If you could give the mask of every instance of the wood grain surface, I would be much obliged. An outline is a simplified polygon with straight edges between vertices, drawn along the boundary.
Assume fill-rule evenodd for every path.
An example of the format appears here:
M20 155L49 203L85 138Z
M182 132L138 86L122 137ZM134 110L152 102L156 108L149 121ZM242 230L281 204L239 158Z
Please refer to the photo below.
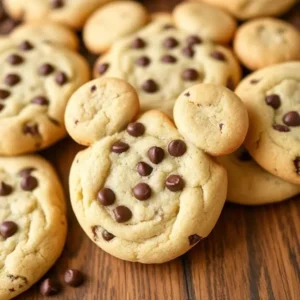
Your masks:
M300 199L293 199L280 204L251 208L227 204L215 228L209 237L204 240L184 256L171 262L160 265L146 265L124 262L107 254L93 244L84 233L78 224L69 204L68 195L68 179L69 169L74 156L80 147L68 138L42 153L56 168L65 189L69 207L68 213L69 227L69 233L65 249L62 256L48 275L62 280L64 271L69 268L76 268L82 270L86 276L85 284L79 288L64 287L61 294L50 299L85 300L126 300L151 300L157 299L165 300L190 299L213 300L300 300ZM171 0L149 0L144 2L152 11L169 10L179 1ZM15 299L33 300L42 299L37 285Z

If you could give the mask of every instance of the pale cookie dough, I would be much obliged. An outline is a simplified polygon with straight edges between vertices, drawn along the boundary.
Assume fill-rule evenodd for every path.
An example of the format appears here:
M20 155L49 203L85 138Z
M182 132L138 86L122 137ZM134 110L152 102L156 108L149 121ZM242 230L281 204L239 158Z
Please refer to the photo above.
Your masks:
M103 6L93 13L84 26L83 37L85 44L90 51L96 53L100 53L109 49L110 46L116 41L135 32L144 26L148 22L149 16L145 7L139 3L131 1L116 1Z
M229 12L239 19L247 19L268 16L275 16L280 15L287 11L290 7L291 8L296 1L294 0L200 0L202 1L219 7Z
M203 39L212 41L218 43L227 43L231 41L237 28L237 24L234 18L230 15L217 7L205 3L199 2L183 2L176 7L174 11L174 19L175 23L179 28L183 29L192 34L197 34Z
M18 155L24 153L32 152L49 146L57 141L66 135L64 123L64 114L66 105L72 93L80 86L88 80L89 76L89 69L87 64L81 56L65 48L52 45L40 42L33 42L29 40L25 40L3 39L0 44L0 61L1 65L0 76L0 124L2 135L0 143L0 155Z
M0 272L0 299L3 300L11 299L28 289L44 275L52 266L60 255L64 246L67 230L66 212L63 191L56 175L50 164L40 157L36 156L19 156L21 157L4 158L0 157Z
M245 23L238 29L234 42L234 50L240 60L248 69L255 70L268 66L287 61L298 60L300 59L300 35L296 28L288 23L278 19L270 18L264 18L260 19L256 19Z
M42 0L3 0L5 8L12 17L16 19L21 19L27 22L38 21L46 21L46 20L60 23L76 29L81 29L83 26L86 20L97 8L112 0Z
M66 47L72 50L77 50L79 46L79 41L75 33L70 29L65 26L58 23L50 22L34 22L32 23L26 23L19 26L12 32L11 37L18 39L29 39L35 42L48 42Z
M236 59L231 51L225 47L208 42L205 42L198 36L179 29L165 19L160 18L150 24L142 30L131 36L123 39L113 45L112 49L105 55L99 58L95 66L95 76L100 76L117 77L125 80L132 84L137 91L140 99L142 112L151 109L158 109L172 116L173 104L182 91L191 86L198 83L212 83L227 86L233 89L240 79L240 67Z
M71 170L69 183L72 206L80 224L90 238L101 248L112 255L125 260L144 263L161 263L174 259L187 251L210 233L219 216L225 201L227 189L227 180L226 171L204 152L181 136L175 126L164 113L154 110L145 113L136 120L127 120L127 124L120 122L123 118L128 118L128 107L138 108L138 99L136 93L130 85L118 79L100 78L83 85L72 97L67 107L66 122L69 133L75 139L85 145L94 141L92 145L75 157ZM89 122L94 123L97 118L99 123L106 122L105 130L99 135L99 139L94 135L94 126L89 126ZM127 101L128 103L114 113L119 103ZM80 131L85 127L86 140ZM77 129L73 127L82 123L82 127ZM135 112L131 112L130 119L134 117ZM197 133L201 135L201 128Z
M300 131L300 62L290 62L269 67L258 71L245 78L237 88L236 92L244 102L246 104L249 116L249 130L245 142L246 147L256 161L265 169L271 173L288 181L296 184L300 184L300 140L299 142Z
M260 205L278 202L280 202L296 195L300 192L300 186L287 182L269 173L263 169L253 160L251 156L244 148L241 148L234 153L227 156L219 157L216 160L226 168L228 176L228 187L227 200L231 202L246 205Z

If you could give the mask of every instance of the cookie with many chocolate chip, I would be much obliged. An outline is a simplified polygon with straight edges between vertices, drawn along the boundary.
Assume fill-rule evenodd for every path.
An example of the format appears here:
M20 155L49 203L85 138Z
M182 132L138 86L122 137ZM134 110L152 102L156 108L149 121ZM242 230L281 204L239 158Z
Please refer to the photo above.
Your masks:
M114 43L110 51L99 59L95 66L95 76L106 76L117 77L125 80L134 86L138 93L140 100L142 112L151 109L158 109L172 116L172 112L175 100L181 93L185 89L197 83L213 83L226 86L233 89L240 79L240 67L234 56L230 50L222 46L203 41L201 36L189 33L176 27L164 18L159 18L140 31L131 36Z
M246 147L256 161L265 169L271 173L288 181L296 184L300 184L300 144L299 140L300 128L300 62L290 62L269 67L255 72L245 78L237 88L236 92L245 103L249 114L249 130L245 142Z
M37 156L20 156L11 158L0 157L0 245L1 249L0 262L0 299L11 299L29 288L46 273L58 258L63 248L66 236L67 228L64 197L62 188L54 171L50 165L43 159Z
M26 40L12 39L1 40L0 47L0 60L2 67L0 71L0 126L2 129L2 138L0 144L0 155L16 155L24 153L31 152L47 147L55 142L65 136L66 132L64 124L64 113L67 102L71 94L89 78L89 72L87 63L79 55L64 48L40 42L34 42Z
M236 152L227 156L219 157L216 160L226 168L228 176L228 187L227 200L231 202L246 205L259 205L279 202L290 198L296 195L300 192L300 186L285 181L269 173L258 165L252 158L248 151L241 147Z

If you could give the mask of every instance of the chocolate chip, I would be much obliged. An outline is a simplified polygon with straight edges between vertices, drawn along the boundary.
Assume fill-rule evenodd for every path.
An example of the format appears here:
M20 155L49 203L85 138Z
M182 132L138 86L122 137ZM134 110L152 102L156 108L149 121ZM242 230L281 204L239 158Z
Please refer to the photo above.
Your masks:
M21 77L19 75L15 74L9 74L5 77L4 81L7 85L12 86L13 86L17 84L21 81Z
M62 0L51 0L51 8L54 9L62 8L64 5L64 1Z
M21 56L16 54L14 54L10 55L7 59L7 61L12 65L17 65L21 64L24 60L22 56L21 58Z
M143 135L145 131L145 127L142 123L136 122L132 123L130 123L127 127L127 131L129 135L136 137L142 136Z
M183 190L184 186L184 182L182 178L178 175L171 175L166 179L165 184L166 186L170 191L175 192Z
M68 82L68 78L67 76L64 72L60 72L58 73L57 74L55 80L57 84L59 84L61 86L67 83Z
M190 47L187 47L183 48L182 52L184 56L191 58L193 58L193 57L195 53L195 51Z
M11 33L17 25L21 24L20 23L19 21L11 19L12 18L6 18L6 19L1 21L0 28L0 35L7 35ZM2 3L1 1L0 3Z
M4 108L5 107L4 104L0 104L0 113Z
M21 177L25 177L29 176L32 172L36 170L36 169L32 167L27 167L29 168L25 168L20 171L19 171L18 175Z
M108 69L110 65L107 63L103 63L99 65L98 66L98 73L101 75L105 74Z
M163 30L175 29L174 28L176 27L174 25L170 24L166 24L163 26Z
M125 206L117 206L113 211L115 218L118 223L121 223L126 222L131 219L132 215L132 213L130 209Z
M61 290L61 286L55 281L49 278L47 278L41 283L40 288L40 293L44 296L48 296L57 295Z
M19 49L23 51L28 51L33 49L33 45L28 41L26 40L24 41L20 44Z
M109 241L112 240L115 236L106 230L103 230L102 235L102 236L105 241Z
M265 100L266 104L270 106L275 109L278 109L279 108L281 104L281 100L279 95L275 94L271 94L271 95L266 96Z
M252 159L251 155L250 154L247 150L244 150L239 154L238 159L241 161L251 161Z
M193 36L189 36L187 39L187 42L188 46L192 47L197 44L201 44L202 43L202 39L199 37L195 35L191 35Z
M94 86L91 86L90 90L93 94L97 89L96 85L92 85Z
M176 39L172 37L170 37L166 38L163 42L163 46L168 49L172 49L178 46L179 44L179 43Z
M49 74L53 73L54 69L54 68L51 64L47 63L44 64L39 67L39 71L38 69L40 75L45 76L49 75Z
M146 43L143 39L139 38L137 38L132 42L131 47L134 49L141 49L146 47Z
M148 156L151 162L155 164L159 164L164 158L165 154L163 149L159 147L153 146L155 147L151 147L148 151Z
M76 287L82 284L84 280L84 277L81 271L74 269L70 269L66 271L64 275L64 282L68 285L74 287Z
M37 124L25 124L23 128L23 132L24 134L28 134L34 136L39 135L39 131L38 126Z
M226 86L227 88L233 91L235 87L235 84L232 78L230 78L232 77L228 78Z
M290 130L290 128L288 126L279 124L276 124L272 126L273 128L274 129L281 132L289 132Z
M186 144L184 141L180 140L174 140L170 142L168 146L168 150L169 154L175 157L178 157L183 156L187 149Z
M38 182L36 178L30 175L29 175L22 178L20 184L21 188L25 191L32 191L38 186Z
M212 52L210 55L211 57L217 60L222 61L226 61L226 59L225 55L221 52L216 50L217 51Z
M171 55L164 55L161 59L162 62L167 63L175 63L177 62L177 58Z
M6 239L12 236L17 232L18 228L17 224L15 222L9 221L4 221L0 226L0 233L2 236L2 237Z
M115 193L110 189L108 188L104 188L98 192L97 198L101 205L102 204L104 206L108 206L113 204L114 203L116 198L115 195Z
M298 112L296 111L291 111L287 113L283 116L283 122L287 125L292 127L300 125L300 116Z
M0 99L3 100L9 97L11 94L9 91L2 89L0 89Z
M148 164L144 162L140 162L138 163L136 168L138 173L142 176L147 176L151 174L153 170L153 168Z
M117 142L112 145L112 152L120 154L121 153L125 152L130 148L128 144L120 141Z
M149 199L151 197L152 191L149 185L145 183L138 183L133 189L133 193L136 199L143 201Z
M188 97L190 96L190 92L188 92L184 94L187 98Z
M49 101L46 97L42 96L38 96L36 97L33 99L32 99L31 103L39 105L44 106L49 104Z
M6 184L5 182L1 181L0 186L0 196L6 196L12 193L12 189L13 190L11 185Z
M190 246L192 246L199 242L202 238L198 235L196 234L192 234L194 235L191 235L188 237Z
M140 57L136 60L136 64L140 66L144 67L148 66L151 62L150 58L146 56L142 56Z
M294 164L297 175L300 175L300 158L299 156L297 157L296 157L295 161L294 159Z
M257 79L251 79L250 81L251 85L252 83L253 85L258 83L259 82L261 81Z
M198 74L197 70L190 68L191 69L187 69L183 71L182 75L182 79L186 81L194 81L198 79L199 77L199 72Z
M146 92L149 93L154 93L158 91L158 87L157 83L153 80L151 79L146 80L142 85L142 89Z

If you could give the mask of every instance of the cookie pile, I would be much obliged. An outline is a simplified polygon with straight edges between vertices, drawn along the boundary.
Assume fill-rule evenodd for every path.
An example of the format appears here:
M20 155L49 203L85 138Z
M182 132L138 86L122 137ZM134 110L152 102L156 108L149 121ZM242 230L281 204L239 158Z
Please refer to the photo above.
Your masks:
M41 278L57 260L64 246L67 231L65 201L61 185L53 169L44 159L33 153L49 147L68 134L78 143L88 147L76 155L71 168L69 186L73 210L81 226L91 240L108 253L124 260L145 263L162 263L182 255L208 235L216 224L226 199L239 204L254 205L278 202L292 197L300 192L300 38L294 11L278 19L295 4L294 0L253 1L239 0L206 0L182 1L170 13L162 12L150 14L140 2L100 0L77 1L57 0L3 0L5 11L0 6L0 67L0 127L3 132L0 147L0 299L11 299L26 290ZM46 277L39 289L44 296L58 294L61 284ZM65 284L77 286L83 282L83 275L79 270L71 269L65 273ZM92 54L100 56L91 67L87 62ZM83 49L79 44L85 44L84 57L76 52ZM82 31L81 40L75 31ZM89 81L91 72L95 80ZM242 73L250 74L242 79Z

